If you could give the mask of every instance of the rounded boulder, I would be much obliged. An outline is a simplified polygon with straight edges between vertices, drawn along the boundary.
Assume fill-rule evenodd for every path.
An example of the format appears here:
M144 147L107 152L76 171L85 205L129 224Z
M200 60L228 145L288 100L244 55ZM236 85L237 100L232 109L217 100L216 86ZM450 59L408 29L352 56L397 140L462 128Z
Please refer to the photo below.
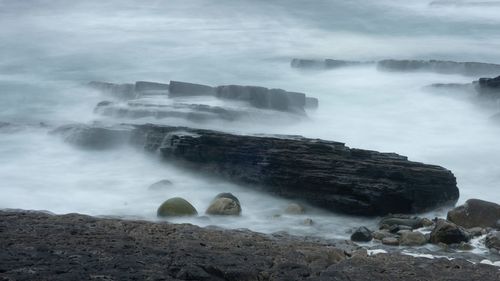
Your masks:
M237 216L241 214L242 209L239 200L235 196L230 193L222 193L217 195L206 210L206 214L214 215Z
M198 214L195 208L186 200L182 198L178 197L174 197L167 200L161 204L157 211L157 217L166 217L187 216L194 216Z

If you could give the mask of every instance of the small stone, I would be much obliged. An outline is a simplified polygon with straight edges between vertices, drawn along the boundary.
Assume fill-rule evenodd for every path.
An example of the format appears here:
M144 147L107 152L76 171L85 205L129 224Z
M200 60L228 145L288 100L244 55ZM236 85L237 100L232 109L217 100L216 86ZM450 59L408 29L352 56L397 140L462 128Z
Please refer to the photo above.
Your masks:
M472 237L476 237L480 236L484 234L484 229L480 227L475 227L467 229L467 231Z
M198 214L196 210L189 202L184 199L179 197L175 197L167 200L158 208L157 212L157 216L162 217L188 216L193 216Z
M305 225L310 226L314 224L314 221L310 218L308 218L304 220L303 223Z
M378 240L382 240L387 237L393 237L395 236L386 230L380 230L372 233L373 238Z
M351 235L351 239L352 241L361 242L368 242L372 240L373 238L373 237L370 230L368 228L364 227L360 227Z
M464 251L470 251L474 249L474 248L470 243L462 242L458 245L458 249Z
M405 232L401 234L400 243L400 245L409 246L421 246L426 244L427 242L425 235L417 231L412 231L414 232L408 231L410 232Z
M431 220L427 218L422 218L421 221L422 226L425 227L430 227L434 225L434 222Z
M210 215L226 215L237 216L241 214L241 208L237 201L234 200L229 198L218 198L213 201L212 202L208 208L207 207L206 213Z
M400 231L404 230L411 231L412 229L411 227L403 225L392 225L391 227L390 225L389 231L392 233L398 233Z
M172 186L174 184L169 180L163 179L165 180L161 180L152 184L148 187L148 190L157 191L161 190L165 190Z
M486 236L485 244L487 248L497 250L495 251L500 251L500 231L496 231L488 234L487 238Z
M382 244L392 246L398 246L399 244L399 240L397 238L393 237L387 237L382 239Z
M444 250L448 250L449 249L449 245L441 242L437 243L437 244L440 248Z
M290 214L296 215L299 214L304 214L305 212L305 208L301 205L297 203L289 203L285 210L285 213Z

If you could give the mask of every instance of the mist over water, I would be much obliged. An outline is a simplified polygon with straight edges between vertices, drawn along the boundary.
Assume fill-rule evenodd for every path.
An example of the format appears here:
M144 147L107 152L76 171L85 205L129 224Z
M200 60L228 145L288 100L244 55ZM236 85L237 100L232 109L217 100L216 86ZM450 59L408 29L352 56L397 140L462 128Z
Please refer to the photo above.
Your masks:
M500 194L497 184L500 180L500 149L498 142L500 127L488 119L497 111L472 103L469 96L458 93L437 93L426 90L425 86L434 83L468 83L478 78L430 73L380 73L374 66L352 67L326 71L300 71L289 66L291 58L331 58L352 60L405 59L439 59L500 63L500 5L489 6L456 4L430 5L430 1L313 1L214 1L192 0L156 1L16 1L0 0L0 121L20 124L27 127L19 130L0 130L0 208L44 209L57 213L79 212L94 215L136 217L155 220L156 209L161 202L173 196L184 196L202 213L218 192L231 191L241 199L243 210L243 218L182 219L178 221L270 232L285 230L297 234L309 234L343 238L348 228L362 224L373 225L375 220L349 217L314 210L306 216L277 218L289 201L272 197L241 187L181 170L133 148L123 147L108 151L86 151L65 144L56 136L47 134L48 129L29 127L42 122L54 126L75 122L123 122L93 114L94 105L106 98L82 86L92 80L126 83L141 80L163 82L176 80L213 85L234 84L255 85L301 92L320 99L319 110L309 113L309 119L295 124L274 124L258 121L232 127L226 123L212 122L196 124L169 120L136 120L222 130L239 133L296 134L345 142L348 146L403 154L411 160L444 166L456 174L461 194L460 203L472 197L500 203ZM148 185L162 179L169 179L175 184L165 193L148 191ZM304 226L301 221L310 216L316 223L314 227ZM443 215L446 210L439 210L432 214Z

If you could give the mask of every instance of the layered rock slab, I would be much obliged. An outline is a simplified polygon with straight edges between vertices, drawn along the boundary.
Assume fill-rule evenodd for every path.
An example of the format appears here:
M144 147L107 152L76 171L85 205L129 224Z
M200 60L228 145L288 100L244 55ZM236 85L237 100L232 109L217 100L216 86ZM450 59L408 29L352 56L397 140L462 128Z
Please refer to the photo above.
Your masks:
M149 124L107 129L106 140L114 140L113 133L123 136L123 130L130 129L129 141L150 151L158 151L165 160L174 161L183 166L203 173L216 176L282 197L302 200L315 206L329 210L359 215L373 216L391 213L412 213L426 211L447 204L454 204L460 195L453 172L441 167L408 161L406 157L393 153L382 153L374 151L350 148L339 142L311 139L295 136L273 136L237 135L214 131L179 127L151 125ZM57 131L64 134L67 141L86 146L96 143L89 136L96 136L106 128L87 126L76 126L72 129L66 127Z

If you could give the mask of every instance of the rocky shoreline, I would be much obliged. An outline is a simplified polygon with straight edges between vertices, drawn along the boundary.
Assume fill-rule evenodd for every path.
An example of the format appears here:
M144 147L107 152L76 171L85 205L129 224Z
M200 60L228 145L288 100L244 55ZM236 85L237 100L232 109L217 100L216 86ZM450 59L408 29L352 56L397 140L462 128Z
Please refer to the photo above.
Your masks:
M55 215L39 212L16 210L0 210L0 280L224 280L426 280L500 280L500 271L498 267L481 264L474 264L462 259L449 260L444 258L430 259L397 254L386 254L368 255L367 251L350 242L342 241L331 241L294 237L282 234L266 235L244 230L224 230L216 228L202 228L187 224L175 224L100 218L76 214Z

